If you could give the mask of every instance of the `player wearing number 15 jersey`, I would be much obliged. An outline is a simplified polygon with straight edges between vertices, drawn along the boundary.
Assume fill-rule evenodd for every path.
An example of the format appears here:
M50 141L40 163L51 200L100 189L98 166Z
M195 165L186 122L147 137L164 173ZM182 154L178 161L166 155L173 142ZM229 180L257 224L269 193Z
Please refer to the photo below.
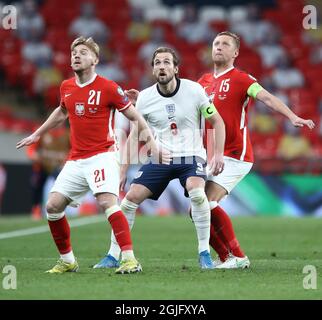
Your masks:
M73 253L70 237L70 229L64 211L67 205L77 205L82 197L91 189L99 204L104 210L114 232L116 239L122 250L122 261L115 273L133 273L141 271L141 267L135 258L133 252L129 226L125 216L118 205L119 177L120 166L116 143L114 139L114 115L116 110L122 112L129 120L134 121L140 132L144 133L146 138L151 139L151 152L159 157L159 151L155 141L144 119L135 109L121 89L116 83L98 76L95 72L95 67L98 62L99 48L92 38L79 37L71 44L71 66L76 76L63 82L61 86L61 105L55 109L43 125L38 128L33 134L17 143L17 148L36 143L45 132L69 119L71 136L71 150L68 160L57 178L49 196L46 208L49 227L60 255L58 262L52 269L48 270L49 273L56 273L73 272L78 270L78 264ZM164 160L168 161L165 155Z
M206 186L206 191L211 210L211 221L210 244L218 252L220 260L216 268L242 268L249 267L250 262L241 249L236 237L229 217L222 208L218 207L218 202L227 195L248 173L251 169L254 159L248 128L247 115L250 99L257 99L270 108L281 113L289 119L294 126L314 128L313 120L306 120L299 117L295 114L280 100L268 92L258 84L256 79L246 73L235 68L233 64L235 59L239 55L240 38L235 34L226 31L218 34L213 41L212 56L214 63L214 73L204 74L198 82L203 86L206 92L217 108L224 121L226 129L226 137L224 155L225 168L222 173L216 176L209 174ZM207 153L211 156L211 143L207 143ZM210 124L206 123L206 129L212 128Z

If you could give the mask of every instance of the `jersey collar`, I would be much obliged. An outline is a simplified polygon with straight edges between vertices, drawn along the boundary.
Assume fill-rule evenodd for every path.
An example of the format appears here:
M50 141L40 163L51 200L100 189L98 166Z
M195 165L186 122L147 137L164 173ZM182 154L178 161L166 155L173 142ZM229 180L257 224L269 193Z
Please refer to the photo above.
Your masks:
M233 69L234 69L234 66L231 67L220 73L216 75L217 74L213 73L214 78L216 78L216 79L227 73Z
M161 92L158 86L158 84L156 84L157 90L160 95L164 97L173 97L178 91L180 87L180 80L181 79L177 78L176 77L177 83L175 90L171 93L167 95Z
M90 80L86 81L88 82L82 83L82 84L77 81L77 79L75 79L76 85L82 88L92 83L96 79L97 75L95 72L93 76Z

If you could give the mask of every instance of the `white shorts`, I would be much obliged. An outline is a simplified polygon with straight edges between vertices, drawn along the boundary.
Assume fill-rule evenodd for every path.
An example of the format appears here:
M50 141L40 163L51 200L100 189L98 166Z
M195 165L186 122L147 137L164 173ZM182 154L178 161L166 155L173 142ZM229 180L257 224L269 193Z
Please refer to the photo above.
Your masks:
M216 176L208 175L207 181L212 181L216 183L226 189L229 195L232 190L250 171L253 165L253 163L243 161L235 159L230 157L224 156L224 169L222 173Z
M86 159L72 160L67 161L57 178L53 187L50 192L57 192L72 200L70 204L72 206L78 206L80 203L83 196L90 190L92 191L94 195L101 193L111 193L119 196L120 169L119 152L104 152L106 153L101 153Z

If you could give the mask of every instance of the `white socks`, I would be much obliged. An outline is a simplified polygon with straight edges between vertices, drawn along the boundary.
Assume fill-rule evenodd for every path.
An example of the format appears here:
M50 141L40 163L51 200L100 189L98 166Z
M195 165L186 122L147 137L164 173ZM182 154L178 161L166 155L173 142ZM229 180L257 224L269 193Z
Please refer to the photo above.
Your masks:
M134 224L136 211L139 206L139 205L127 200L128 199L124 198L121 204L121 211L123 212L127 219L130 228L131 230ZM111 233L111 241L110 248L108 254L112 255L116 260L118 260L121 252L121 250L118 244L114 235L113 230ZM127 251L123 251L125 252L122 252L122 259L126 259L135 257L129 256L129 255Z
M191 200L191 207L192 219L194 223L197 232L198 244L198 251L199 253L206 250L210 252L209 244L210 232L210 210L209 203L206 196L205 192L203 188L196 188L189 191L189 196Z
M53 213L49 214L47 211L47 220L52 221L57 221L61 219L65 216L65 212L64 211L60 213Z
M209 201L210 211L218 206L218 202L216 201Z
M64 254L60 254L60 256L63 261L67 263L73 263L75 262L75 258L73 252L73 251L68 252L70 253Z

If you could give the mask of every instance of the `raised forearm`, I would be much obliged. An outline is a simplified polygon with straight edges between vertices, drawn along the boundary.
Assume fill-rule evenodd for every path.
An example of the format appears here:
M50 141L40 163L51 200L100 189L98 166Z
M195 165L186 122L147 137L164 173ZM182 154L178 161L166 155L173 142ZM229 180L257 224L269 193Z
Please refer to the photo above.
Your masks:
M61 107L57 107L50 115L46 121L33 133L40 136L49 130L58 126L62 124L67 118L67 114L63 111Z
M218 113L213 116L207 119L215 130L212 130L213 136L213 141L215 142L214 151L215 154L223 154L224 152L225 138L225 125L219 113Z
M266 90L262 90L257 94L256 99L257 99L265 104L269 108L282 114L288 118L292 121L292 119L296 118L296 114L278 98L267 91Z
M225 137L225 126L223 121L216 121L214 127L214 132L215 150L215 154L222 154L224 153Z

